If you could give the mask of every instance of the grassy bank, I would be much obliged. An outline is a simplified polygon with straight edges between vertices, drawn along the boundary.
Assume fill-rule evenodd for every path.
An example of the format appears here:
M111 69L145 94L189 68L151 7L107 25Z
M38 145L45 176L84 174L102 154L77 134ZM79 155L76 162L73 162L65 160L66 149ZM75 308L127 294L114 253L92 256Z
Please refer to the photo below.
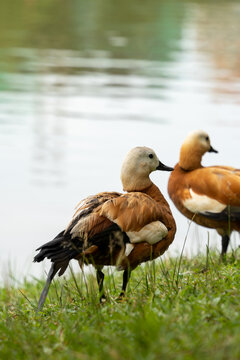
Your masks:
M117 298L121 284L121 273L107 274L105 284L108 301L103 305L99 305L95 278L91 274L87 278L87 288L83 277L79 273L68 280L57 280L51 288L47 302L41 314L36 314L35 307L44 282L25 282L20 288L6 287L1 289L0 302L0 359L114 359L118 360L127 359L212 359L240 359L240 253L233 255L229 254L226 264L219 264L218 255L210 253L208 257L197 257L193 259L182 259L181 265L177 259L153 262L140 267L133 272L125 302L119 302ZM202 271L207 265L208 271Z

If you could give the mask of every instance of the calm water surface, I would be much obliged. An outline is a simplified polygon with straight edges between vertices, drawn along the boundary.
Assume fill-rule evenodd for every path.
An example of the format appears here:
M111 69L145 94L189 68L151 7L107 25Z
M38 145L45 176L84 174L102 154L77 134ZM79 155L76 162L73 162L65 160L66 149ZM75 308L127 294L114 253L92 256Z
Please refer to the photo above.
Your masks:
M162 161L171 166L177 162L180 145L188 132L200 128L209 132L213 146L219 150L219 154L206 154L203 165L226 164L239 167L240 105L240 1L150 1L146 3L135 0L122 2L119 6L110 0L70 1L45 0L40 2L32 0L14 0L0 3L0 136L1 194L0 210L1 214L0 243L1 275L7 272L9 263L18 274L39 276L43 269L40 265L31 263L35 248L54 237L68 222L72 216L74 205L82 198L103 190L121 190L119 175L122 159L130 148L137 145L145 145L154 148ZM185 249L185 254L195 254L198 250L205 251L208 238L211 246L220 246L220 240L214 232L192 224ZM188 221L171 205L178 227L176 238L168 253L173 255L180 252L188 228ZM157 172L152 177L168 199L166 190L168 174ZM239 246L239 238L237 233L231 246Z

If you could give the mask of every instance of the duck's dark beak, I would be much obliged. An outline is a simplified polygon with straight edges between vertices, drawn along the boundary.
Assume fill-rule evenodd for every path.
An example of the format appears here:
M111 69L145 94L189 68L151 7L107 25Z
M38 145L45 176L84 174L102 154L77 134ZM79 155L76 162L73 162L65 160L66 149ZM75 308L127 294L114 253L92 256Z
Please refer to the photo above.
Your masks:
M155 169L157 170L166 171L170 171L175 170L171 167L169 167L165 165L159 161L159 164L157 168Z
M217 149L216 151L211 145L210 147L211 148L207 151L210 152L218 153Z

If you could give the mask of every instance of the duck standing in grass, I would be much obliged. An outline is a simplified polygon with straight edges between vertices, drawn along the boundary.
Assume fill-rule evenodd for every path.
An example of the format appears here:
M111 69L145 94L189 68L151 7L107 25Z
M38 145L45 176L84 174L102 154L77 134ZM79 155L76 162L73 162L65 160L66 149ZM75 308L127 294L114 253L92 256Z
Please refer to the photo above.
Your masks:
M215 228L222 238L222 245L221 258L225 256L229 242L232 230L240 231L240 169L224 166L217 166L203 167L201 163L202 157L206 152L218 152L211 146L208 134L201 130L190 134L186 139L181 147L179 163L175 167L169 178L168 187L169 195L175 205L181 213L198 224L210 228Z
M120 297L124 295L131 271L141 263L158 257L164 253L172 242L176 231L176 225L169 206L159 189L149 178L150 173L156 170L170 171L174 169L162 164L152 149L145 147L136 147L128 153L122 165L121 178L125 193L105 192L90 196L82 201L66 229L56 236L56 238L38 248L39 252L34 258L34 262L40 262L45 258L51 259L52 264L38 304L38 311L42 308L46 298L51 281L57 273L60 277L67 268L71 259L77 259L81 267L85 264L93 264L96 269L101 301L105 298L103 288L104 275L102 269L104 265L111 265L116 266L118 270L123 270L123 282Z

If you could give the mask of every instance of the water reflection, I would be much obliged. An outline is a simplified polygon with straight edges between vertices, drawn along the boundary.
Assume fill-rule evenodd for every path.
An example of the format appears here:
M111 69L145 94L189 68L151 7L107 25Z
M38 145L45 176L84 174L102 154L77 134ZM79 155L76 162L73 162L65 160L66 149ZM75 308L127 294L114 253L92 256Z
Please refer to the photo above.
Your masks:
M239 103L240 99L239 94L240 88L239 84L240 72L240 43L238 34L240 30L239 15L240 17L240 3L237 1L227 2L220 2L219 6L214 6L214 4L205 4L205 6L199 7L195 11L197 34L197 45L200 52L207 54L209 59L212 63L212 67L215 84L213 85L214 101L220 102L224 101L224 96L228 96L228 101L234 101Z
M146 145L153 147L165 163L174 164L177 160L179 147L188 130L202 127L209 131L220 153L217 158L206 156L205 164L222 163L240 166L238 157L240 114L239 99L240 91L239 5L238 1L221 1L217 2L165 0L159 1L152 0L146 3L135 0L117 5L109 0L80 2L75 0L65 1L53 0L33 1L14 0L0 3L0 159L4 176L2 180L3 191L0 208L3 224L1 228L1 259L14 258L20 265L30 263L34 248L54 236L69 221L74 204L88 194L104 190L120 190L119 169L124 154L131 146ZM187 248L187 252L204 249L208 237L206 229L193 228ZM171 249L173 253L181 248L188 226L187 221L173 208L179 226L176 240ZM167 174L154 178L166 195ZM217 243L217 237L211 232L211 244ZM30 272L37 273L35 266Z

